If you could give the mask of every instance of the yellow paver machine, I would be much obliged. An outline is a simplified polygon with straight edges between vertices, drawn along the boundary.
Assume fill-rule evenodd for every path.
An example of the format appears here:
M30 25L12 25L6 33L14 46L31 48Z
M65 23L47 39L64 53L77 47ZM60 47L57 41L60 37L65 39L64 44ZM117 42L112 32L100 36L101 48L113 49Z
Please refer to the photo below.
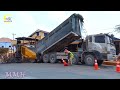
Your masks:
M38 39L33 38L29 37L17 37L19 38L15 38L17 39L16 50L14 58L13 58L9 61L14 62L35 62L36 60L36 56L35 49L36 51L35 47L36 48L35 44L37 43Z

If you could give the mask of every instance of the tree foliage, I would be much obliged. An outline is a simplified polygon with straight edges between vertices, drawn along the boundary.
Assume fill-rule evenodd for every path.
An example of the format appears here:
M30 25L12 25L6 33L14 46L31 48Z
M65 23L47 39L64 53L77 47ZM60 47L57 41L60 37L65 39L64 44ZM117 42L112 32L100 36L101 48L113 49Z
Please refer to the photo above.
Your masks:
M9 48L0 48L0 54L4 54L8 52L9 50Z
M115 28L115 32L116 32L120 33L120 25L116 25Z

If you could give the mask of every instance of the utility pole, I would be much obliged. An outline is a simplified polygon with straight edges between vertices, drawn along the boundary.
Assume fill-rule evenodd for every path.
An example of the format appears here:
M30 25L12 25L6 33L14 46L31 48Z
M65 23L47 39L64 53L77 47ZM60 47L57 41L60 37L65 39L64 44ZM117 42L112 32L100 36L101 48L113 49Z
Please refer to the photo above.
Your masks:
M14 41L14 36L17 35L13 33L12 36L13 34L13 39Z
M14 41L14 36L17 35L13 33L12 36L13 34L13 43ZM14 52L14 44L13 46L13 54Z

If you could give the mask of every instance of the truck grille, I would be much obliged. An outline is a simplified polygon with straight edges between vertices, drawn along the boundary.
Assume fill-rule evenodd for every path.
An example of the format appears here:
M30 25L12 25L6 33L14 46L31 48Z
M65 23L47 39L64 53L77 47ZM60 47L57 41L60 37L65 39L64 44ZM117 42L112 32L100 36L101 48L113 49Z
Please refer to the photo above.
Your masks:
M116 55L116 51L114 49L110 49L110 53L113 55Z

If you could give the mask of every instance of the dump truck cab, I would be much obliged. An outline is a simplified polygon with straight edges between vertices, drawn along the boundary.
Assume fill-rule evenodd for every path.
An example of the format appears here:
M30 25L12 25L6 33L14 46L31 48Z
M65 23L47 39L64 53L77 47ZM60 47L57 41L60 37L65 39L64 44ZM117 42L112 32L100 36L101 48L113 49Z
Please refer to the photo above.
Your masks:
M90 35L86 37L86 43L87 49L86 47L87 51L96 51L100 53L102 57L103 60L114 60L116 55L116 50L115 45L114 45L112 36L107 34L101 34L103 33L100 34Z
M113 36L107 34L103 34L101 33L99 34L95 34L86 36L86 38L81 40L81 39L74 42L70 45L67 47L74 53L75 57L73 61L74 64L78 64L78 62L81 62L82 64L91 65L89 66L94 65L94 62L96 58L97 60L99 65L100 65L104 62L102 61L109 60L107 61L114 60L116 55L116 50L115 46L113 42Z

